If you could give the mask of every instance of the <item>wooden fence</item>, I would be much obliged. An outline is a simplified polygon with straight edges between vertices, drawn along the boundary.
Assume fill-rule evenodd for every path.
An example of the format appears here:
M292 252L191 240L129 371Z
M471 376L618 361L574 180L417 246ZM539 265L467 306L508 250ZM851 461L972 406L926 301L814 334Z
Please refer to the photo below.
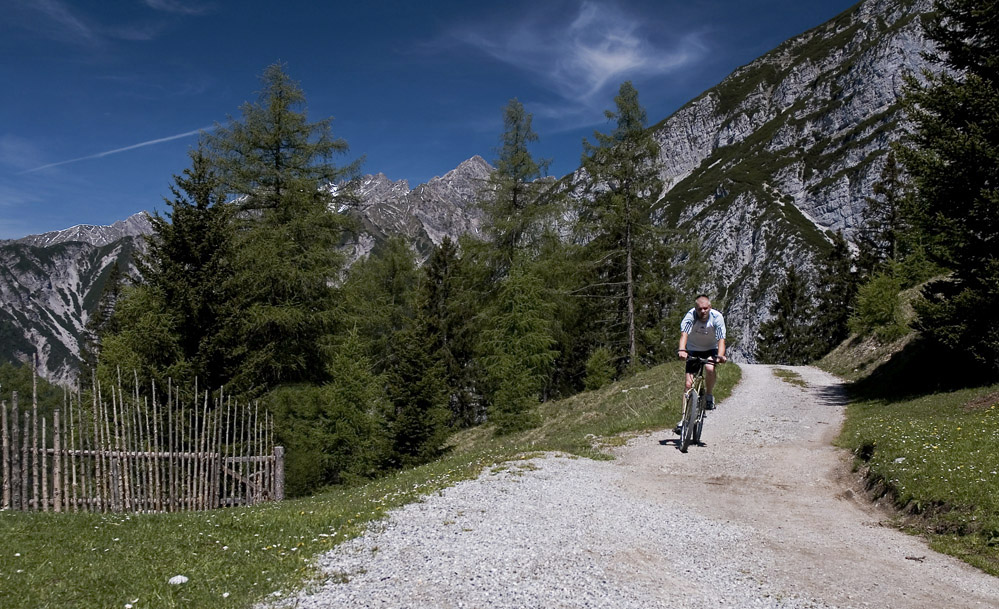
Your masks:
M119 385L110 391L110 403L103 400L97 387L87 404L79 392L64 397L62 408L51 411L51 418L40 416L35 389L30 410L20 408L16 391L11 394L11 405L0 401L0 439L2 443L2 493L0 509L29 511L156 512L202 510L284 499L284 449L273 444L273 420L256 405L239 405L221 394L195 393L196 398L184 405L170 387L163 403L158 400L154 386L150 398L139 398L138 384L128 396Z

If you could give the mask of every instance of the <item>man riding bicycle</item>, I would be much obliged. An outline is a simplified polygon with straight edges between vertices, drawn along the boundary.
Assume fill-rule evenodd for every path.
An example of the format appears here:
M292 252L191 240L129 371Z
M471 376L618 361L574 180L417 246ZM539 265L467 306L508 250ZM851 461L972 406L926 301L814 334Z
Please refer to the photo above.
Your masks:
M707 295L701 294L695 300L695 307L687 312L680 324L681 331L678 350L679 357L687 362L685 372L685 391L692 387L694 374L698 372L699 363L695 360L687 360L689 356L714 359L719 363L725 363L725 344L726 330L723 314L711 308L711 304ZM705 385L705 408L709 410L714 408L713 388L716 380L715 364L705 363L704 367Z

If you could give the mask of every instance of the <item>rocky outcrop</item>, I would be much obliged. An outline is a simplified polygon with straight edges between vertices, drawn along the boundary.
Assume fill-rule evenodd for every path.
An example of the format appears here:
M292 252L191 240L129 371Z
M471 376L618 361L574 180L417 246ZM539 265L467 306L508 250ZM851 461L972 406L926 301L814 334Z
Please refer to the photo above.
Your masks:
M735 334L735 352L752 362L758 326L768 318L775 292L788 264L809 272L817 255L826 250L832 233L841 231L851 240L891 145L906 132L900 105L906 75L917 75L931 67L921 54L929 48L920 20L931 7L930 0L870 0L795 38L740 69L653 128L661 149L658 163L669 189L660 203L663 222L700 237L714 264L714 285L706 287L724 309Z
M39 373L50 381L72 384L79 370L80 342L86 323L100 296L113 265L120 264L125 273L132 272L131 262L136 249L141 246L141 237L125 236L109 244L95 245L81 241L56 242L45 247L10 241L0 244L0 322L0 334L3 338L0 355L5 359L29 362L37 352Z
M478 191L486 182L493 168L480 156L474 156L441 177L435 177L411 190L406 180L392 181L382 174L364 176L357 189L360 202L355 212L361 222L362 232L350 255L352 260L367 255L378 241L390 235L402 235L412 243L422 258L428 255L432 246L440 244L445 235L455 239L462 234L479 234L483 214L477 204Z
M86 225L78 225L67 229L29 236L16 240L16 242L37 247L43 247L70 242L80 242L99 247L111 244L127 237L136 237L151 233L151 224L147 212L139 212L124 220L118 221L108 226Z

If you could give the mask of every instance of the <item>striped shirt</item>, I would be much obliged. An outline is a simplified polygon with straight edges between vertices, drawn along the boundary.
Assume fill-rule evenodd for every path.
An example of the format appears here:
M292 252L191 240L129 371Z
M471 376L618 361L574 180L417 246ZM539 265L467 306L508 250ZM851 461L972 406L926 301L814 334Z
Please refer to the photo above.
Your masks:
M724 318L721 312L711 308L707 321L702 321L696 316L696 311L693 307L686 314L680 324L681 332L686 333L688 337L686 348L691 351L709 351L717 348L717 343L726 337L726 331Z

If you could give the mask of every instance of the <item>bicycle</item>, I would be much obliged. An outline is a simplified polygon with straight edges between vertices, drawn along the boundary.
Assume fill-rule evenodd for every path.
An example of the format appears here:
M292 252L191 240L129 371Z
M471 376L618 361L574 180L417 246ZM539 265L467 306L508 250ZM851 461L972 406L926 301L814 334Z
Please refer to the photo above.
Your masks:
M679 447L681 452L686 453L690 443L699 444L703 427L705 404L704 371L705 364L719 364L718 360L711 358L702 358L694 356L689 356L686 361L693 361L699 363L697 371L693 376L693 382L691 388L684 393L683 402L683 412L680 424L680 438Z

